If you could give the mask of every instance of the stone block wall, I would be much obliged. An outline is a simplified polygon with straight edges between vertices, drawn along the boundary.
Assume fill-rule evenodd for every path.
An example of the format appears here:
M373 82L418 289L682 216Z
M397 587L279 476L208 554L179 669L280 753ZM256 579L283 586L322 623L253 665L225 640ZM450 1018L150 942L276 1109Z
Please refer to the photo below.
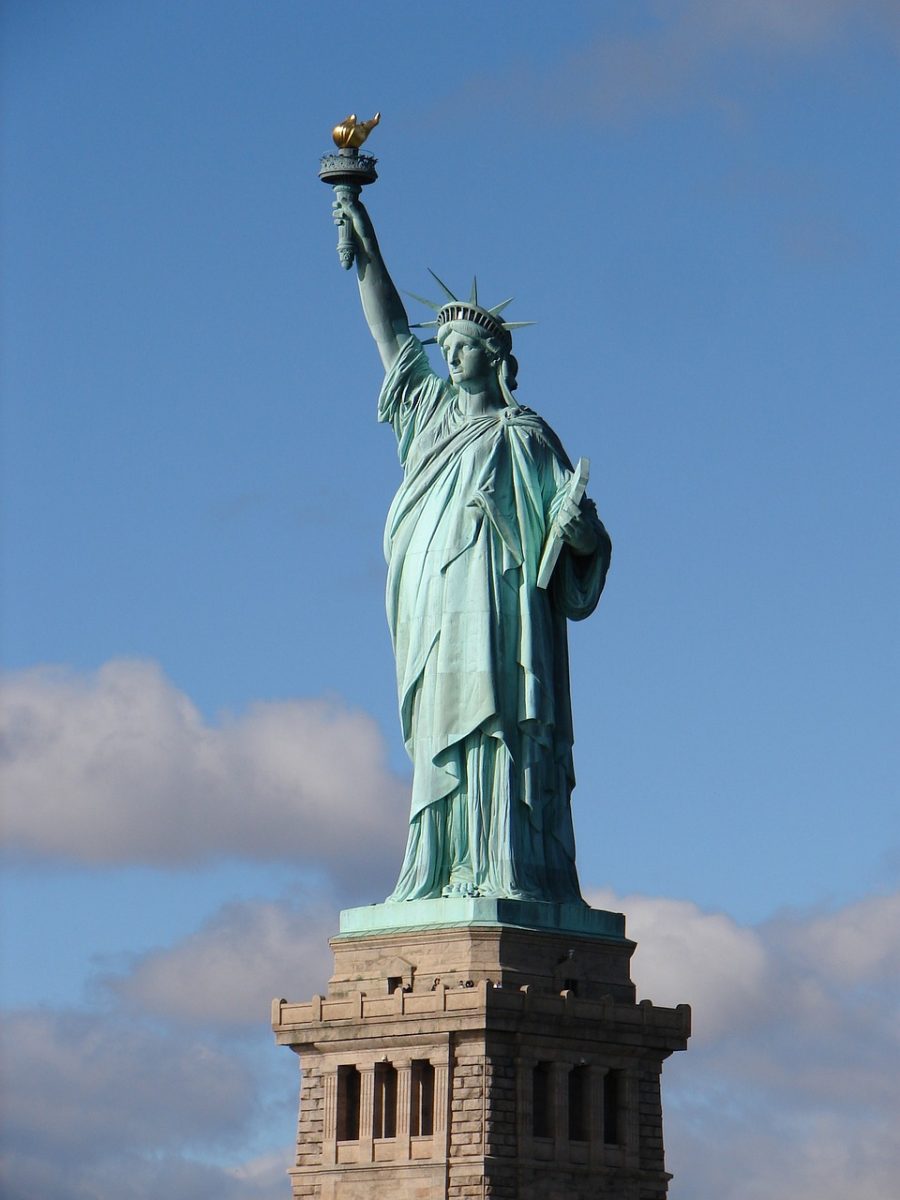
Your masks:
M645 1171L664 1171L664 1155L660 1077L658 1072L642 1071L639 1078L638 1109L640 1160L640 1168Z
M567 937L560 939L555 952L569 986L554 992L555 982L510 988L487 975L475 981L461 969L444 970L440 980L405 968L393 943L385 949L383 981L367 982L370 990L341 991L300 1004L275 1001L272 1021L279 1041L300 1055L303 1068L296 1165L290 1172L295 1200L507 1200L665 1200L668 1178L664 1168L660 1073L666 1056L685 1047L691 1029L689 1008L667 1009L590 988L584 997L569 977L574 959ZM428 951L434 957L451 952L443 944ZM486 939L472 939L480 955ZM630 943L620 950L626 962Z
M516 1200L517 1109L516 1102L516 1067L513 1055L486 1051L482 1039L462 1038L454 1052L451 1101L450 1150L448 1200L482 1200L485 1196L498 1200Z
M304 1068L301 1063L301 1077L297 1148L297 1165L307 1165L321 1161L324 1124L324 1082L321 1074L312 1063Z

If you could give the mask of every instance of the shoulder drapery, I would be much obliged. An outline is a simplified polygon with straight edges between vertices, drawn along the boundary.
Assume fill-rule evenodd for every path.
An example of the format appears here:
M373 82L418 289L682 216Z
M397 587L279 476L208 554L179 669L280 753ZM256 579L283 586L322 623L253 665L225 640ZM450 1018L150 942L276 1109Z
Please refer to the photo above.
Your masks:
M599 546L595 554L579 557L563 549L548 591L537 589L536 578L544 544L572 473L571 464L551 429L529 409L510 409L470 418L461 410L457 388L434 375L419 341L411 336L388 373L379 398L378 416L393 426L405 475L387 517L384 549L388 565L386 608L397 664L399 706L404 740L414 766L412 816L454 792L459 782L459 745L476 730L505 744L518 775L519 796L539 828L552 813L565 843L572 842L567 796L558 796L560 774L572 784L572 733L565 620L587 617L598 602L609 561L609 541L598 520Z

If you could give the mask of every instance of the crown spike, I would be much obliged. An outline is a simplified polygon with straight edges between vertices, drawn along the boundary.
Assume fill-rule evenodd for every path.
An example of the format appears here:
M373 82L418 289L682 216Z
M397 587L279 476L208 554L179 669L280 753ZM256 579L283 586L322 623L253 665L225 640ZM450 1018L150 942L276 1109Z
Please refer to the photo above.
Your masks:
M462 302L429 267L428 271L449 299L440 305L412 292L404 293L437 313L436 320L410 323L409 329L422 329L435 326L439 331L447 322L466 321L479 325L487 334L499 337L507 346L511 344L511 331L534 325L534 321L504 322L498 315L513 301L511 297L490 308L482 307L478 302L477 277L473 277L470 298ZM423 345L433 343L436 339L422 340Z
M513 302L514 297L510 297L498 304L488 309L491 314L495 316L499 315L509 304Z
M445 293L449 301L454 302L458 302L458 298L436 274L429 268L427 268L429 272Z
M429 308L434 312L438 312L442 306L415 293L404 290L404 294Z

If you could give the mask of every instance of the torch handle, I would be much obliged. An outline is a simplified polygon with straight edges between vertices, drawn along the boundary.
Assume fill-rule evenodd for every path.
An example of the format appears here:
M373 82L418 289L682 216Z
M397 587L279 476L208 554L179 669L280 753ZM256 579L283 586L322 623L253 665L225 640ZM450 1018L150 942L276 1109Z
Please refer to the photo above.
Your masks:
M340 221L338 227L338 240L337 249L341 266L347 271L351 268L355 259L355 245L353 232L348 218L344 216ZM361 191L361 185L349 183L342 183L334 186L334 194L340 200L357 199Z

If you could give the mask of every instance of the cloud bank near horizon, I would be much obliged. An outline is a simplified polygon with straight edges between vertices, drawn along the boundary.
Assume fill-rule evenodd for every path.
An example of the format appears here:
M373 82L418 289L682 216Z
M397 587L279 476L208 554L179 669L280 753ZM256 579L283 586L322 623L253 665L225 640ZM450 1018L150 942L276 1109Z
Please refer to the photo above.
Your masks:
M336 928L336 906L282 900L227 905L198 931L170 946L138 957L117 976L99 976L95 991L108 1002L100 1011L42 1010L16 1012L7 1019L7 1081L18 1101L8 1132L8 1200L50 1193L64 1200L107 1191L128 1174L131 1200L150 1200L163 1185L186 1200L273 1200L284 1195L296 1098L296 1065L284 1051L273 1051L265 1030L272 995L301 1000L323 989L330 969L325 937ZM693 1003L695 1032L686 1054L673 1056L664 1069L668 1166L677 1175L670 1196L717 1195L723 1200L758 1200L788 1193L796 1200L884 1200L900 1168L891 1115L900 1108L900 1081L895 1070L900 1012L900 893L878 896L830 912L781 916L756 926L741 926L726 914L704 912L688 901L594 890L591 902L628 913L629 934L639 942L633 969L639 992L662 1004ZM284 1147L235 1164L222 1147L252 1141L264 1127L284 1129Z
M245 715L210 724L153 664L119 661L89 676L41 669L10 677L2 700L7 837L19 854L89 866L195 864L218 854L305 864L325 880L317 891L225 904L190 935L127 960L117 971L93 971L86 1008L27 1008L7 1015L6 1082L11 1096L5 1195L14 1200L52 1194L61 1200L123 1192L132 1200L172 1193L182 1200L273 1200L284 1195L297 1096L295 1061L271 1045L266 1025L272 996L301 999L323 990L331 968L326 939L337 927L337 910L362 883L372 887L404 834L407 788L386 766L383 739L370 717L312 699L255 705ZM627 913L638 992L662 1004L693 1003L695 1032L687 1054L672 1057L665 1070L668 1165L677 1175L671 1198L715 1194L725 1200L762 1200L788 1192L795 1200L882 1200L900 1171L890 1115L900 1109L900 1082L894 1069L900 1024L900 893L873 896L833 911L781 914L755 926L740 925L724 912L705 912L687 900L595 890L589 902ZM232 1146L253 1147L238 1160Z
M892 1192L900 1167L900 1153L893 1127L900 1107L900 1080L894 1067L900 1047L900 892L870 897L831 912L781 914L755 926L741 926L723 913L706 913L687 901L644 896L617 897L608 891L596 891L590 902L627 912L630 936L638 941L633 973L640 991L658 1003L692 1002L695 1030L686 1055L675 1055L664 1067L668 1165L677 1177L671 1196L715 1195L732 1200L767 1200L774 1195L789 1195L796 1200L881 1200Z

